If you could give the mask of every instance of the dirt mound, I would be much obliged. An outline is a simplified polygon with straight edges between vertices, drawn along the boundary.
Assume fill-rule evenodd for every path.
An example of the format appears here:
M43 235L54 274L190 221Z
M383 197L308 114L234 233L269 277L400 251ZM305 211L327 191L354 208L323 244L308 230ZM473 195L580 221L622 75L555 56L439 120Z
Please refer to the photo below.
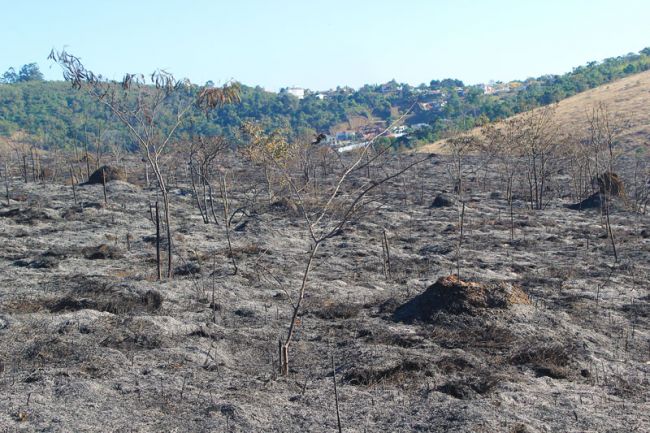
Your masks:
M45 221L59 220L59 216L53 211L49 209L35 209L30 207L24 209L16 208L10 209L4 212L0 212L0 218L8 218L13 219L14 222L18 224L31 225L36 225L38 222Z
M511 365L529 365L539 378L545 376L558 379L566 378L571 375L571 371L570 366L577 355L575 346L569 345L565 345L556 343L549 345L537 345L530 343L513 354L510 359Z
M372 386L377 384L390 382L397 383L407 382L419 372L427 372L427 364L417 360L403 360L396 365L374 368L358 367L354 367L348 372L344 374L343 381L351 385L358 386Z
M507 283L500 283L491 285L474 282L465 282L452 275L440 278L423 293L397 308L393 316L394 320L406 322L421 321L430 321L439 312L445 312L453 314L465 314L476 315L488 309L504 309L516 304L531 304L530 300L520 287Z
M489 374L485 377L473 377L449 381L437 388L438 391L451 396L457 399L467 400L479 397L477 396L488 394L491 390L497 386L500 381L498 377L490 376Z
M125 172L122 168L111 166L102 166L90 175L88 181L84 183L85 185L96 184L103 184L104 182L117 181L122 181L127 182L127 177Z
M283 197L273 202L269 206L270 210L272 211L294 215L299 215L299 208L295 201L287 197Z
M597 192L578 203L565 206L569 209L573 210L594 209L600 209L602 206L604 201L601 193Z
M201 273L201 266L197 263L193 262L189 262L179 266L174 269L174 275L179 276L183 276L199 274Z
M36 269L49 269L58 268L60 261L57 257L51 256L42 256L32 260L26 259L20 259L12 263L16 266L21 267L26 267Z
M76 282L76 286L65 296L50 303L47 307L53 313L89 309L116 314L126 314L142 312L153 313L161 308L163 300L162 295L155 290L142 290L127 284L116 284L99 280L82 278Z
M428 207L432 208L451 207L455 205L455 201L451 196L444 194L438 194L434 199L430 206Z
M625 198L625 190L623 182L617 174L612 172L606 172L592 179L592 183L594 186L598 186L599 191L591 195L579 203L568 205L567 208L572 210L593 209L598 209L602 207L604 203L604 196Z

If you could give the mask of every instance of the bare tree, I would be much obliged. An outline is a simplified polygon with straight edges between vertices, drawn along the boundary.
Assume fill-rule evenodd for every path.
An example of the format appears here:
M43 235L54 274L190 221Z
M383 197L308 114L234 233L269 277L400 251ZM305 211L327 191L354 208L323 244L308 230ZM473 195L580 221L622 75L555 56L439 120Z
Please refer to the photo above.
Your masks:
M214 223L218 225L218 221L214 207L213 196L212 178L216 169L215 164L230 145L229 141L225 137L219 136L213 136L207 137L199 134L191 139L188 147L189 151L189 176L197 206L205 224L210 223L210 214Z
M481 131L481 136L482 140L479 144L479 153L486 155L486 158L495 159L498 169L498 173L502 181L505 185L506 197L508 203L512 203L514 182L521 169L520 158L518 154L518 144L520 140L521 127L519 118L511 118L495 124L488 124L483 127Z
M610 220L611 197L618 194L625 199L625 193L620 180L616 174L614 168L621 151L617 150L618 138L624 126L623 120L614 116L603 102L593 107L587 117L588 125L588 142L592 151L595 174L591 182L597 184L602 197L601 210L605 224L606 233L611 243L615 261L618 262L618 256L615 239ZM621 185L614 185L617 181Z
M648 204L650 203L650 168L647 163L647 158L644 158L644 148L639 148L635 153L634 169L632 183L632 197L634 201L634 207L636 211L642 214L646 213Z
M411 161L392 172L385 172L377 179L366 178L362 184L348 181L354 173L361 173L371 164L382 165L381 156L390 157L388 145L372 153L374 140L367 145L346 164L342 159L338 172L333 174L334 181L327 187L323 186L317 190L309 190L295 180L301 178L301 174L295 175L290 169L299 166L291 162L295 156L282 134L276 131L266 134L258 124L245 124L243 128L255 152L259 152L261 158L272 165L289 189L289 193L296 203L302 217L304 229L309 245L299 287L293 296L287 292L291 309L291 316L285 338L279 342L281 374L286 376L289 372L289 349L292 342L298 318L309 284L309 279L318 251L325 241L339 234L372 200L367 200L371 192L382 185L406 172L415 166L429 159L433 155L428 155ZM387 130L379 135L375 139L384 134Z
M167 185L161 165L161 156L167 151L173 140L178 129L194 110L208 110L227 104L240 102L240 89L238 83L234 82L220 87L195 86L187 79L178 80L167 71L158 70L147 76L140 74L126 74L121 82L110 81L85 68L80 59L64 51L57 52L53 49L48 58L60 65L63 70L64 79L72 83L73 88L80 89L108 108L113 115L125 126L149 164L156 179L163 202L163 213L167 239L167 277L172 278L172 242L170 218L170 205ZM162 121L171 114L172 122Z
M554 120L555 106L550 106L532 110L521 115L520 131L518 149L524 162L529 193L529 200L531 209L541 210L546 206L551 177L557 167L561 140L558 128Z
M464 168L467 163L467 157L473 152L479 150L479 140L474 136L467 134L463 134L452 137L446 140L445 147L450 153L451 159L451 165L450 169L454 184L453 189L461 199L465 187L464 182Z

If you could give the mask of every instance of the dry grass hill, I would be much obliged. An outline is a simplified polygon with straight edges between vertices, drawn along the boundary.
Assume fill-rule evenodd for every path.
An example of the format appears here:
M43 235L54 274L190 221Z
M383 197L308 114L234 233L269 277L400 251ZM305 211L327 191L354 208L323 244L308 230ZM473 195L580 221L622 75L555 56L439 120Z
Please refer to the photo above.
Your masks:
M575 134L587 129L587 118L592 109L600 103L604 103L610 113L627 124L620 138L623 145L627 147L648 146L650 142L650 71L645 71L584 92L559 102L556 112L556 119L563 128ZM438 141L419 148L418 151L425 152L443 152L443 141ZM474 132L478 134L478 129Z

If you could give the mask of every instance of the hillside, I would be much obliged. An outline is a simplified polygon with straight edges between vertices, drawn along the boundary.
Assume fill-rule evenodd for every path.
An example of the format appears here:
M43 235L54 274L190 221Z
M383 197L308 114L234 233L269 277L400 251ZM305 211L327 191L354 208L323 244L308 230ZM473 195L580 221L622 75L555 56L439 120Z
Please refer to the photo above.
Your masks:
M578 133L588 130L588 115L594 107L601 103L605 104L609 112L615 117L625 122L626 126L620 136L621 144L627 147L649 146L650 140L650 71L645 71L621 79L586 91L561 101L557 104L555 119L564 131ZM444 152L444 140L440 140L418 148L419 152ZM479 135L479 128L475 128L471 133Z
M230 168L234 181L227 194L233 207L232 253L227 246L224 222L204 224L188 179L179 169L179 182L171 191L176 271L175 278L156 282L156 229L146 205L158 199L156 188L146 188L140 159L127 157L129 181L108 181L105 204L102 185L69 186L59 182L25 182L16 175L9 181L10 203L0 202L0 431L43 432L337 432L335 391L343 432L502 432L650 432L648 343L650 339L650 298L647 283L650 272L650 218L617 205L611 215L620 261L616 264L602 227L599 209L569 210L556 194L544 210L532 211L517 197L511 207L503 196L499 163L489 166L487 188L470 181L464 226L460 226L458 205L434 207L439 192L452 188L446 156L433 158L370 193L365 206L343 230L320 247L311 272L290 355L291 365L288 377L278 374L278 338L284 338L307 261L309 230L292 199L276 187L280 198L273 203L254 191L265 191L265 171L232 153L218 164ZM310 156L319 183L310 182L300 189L312 215L353 159L332 154ZM341 187L333 213L354 198L354 191L419 159L420 155L390 154L368 170L356 170ZM517 182L517 196L526 198L524 182ZM570 187L570 179L560 179L562 191ZM382 238L389 247L390 260L383 253ZM292 178L301 179L297 163ZM216 216L224 209L216 202Z
M216 110L208 116L196 116L177 130L176 140L184 140L197 133L205 135L225 135L237 143L237 133L242 122L248 120L259 122L266 128L285 128L292 139L302 140L316 133L341 134L365 139L369 126L390 124L408 111L406 125L417 125L409 136L392 139L393 146L411 148L443 138L452 130L466 130L480 124L505 118L531 108L556 102L604 84L650 69L650 47L641 51L580 66L562 75L548 75L505 83L499 82L488 85L467 85L456 79L435 80L415 86L393 80L383 84L368 84L356 90L346 87L320 91L304 90L304 98L298 99L285 88L278 93L266 91L260 87L241 86L241 103ZM31 138L32 144L46 149L83 147L87 144L92 150L98 142L108 150L117 143L125 148L134 148L135 144L127 130L107 112L82 92L74 91L68 83L57 81L43 81L36 69L31 75L14 76L6 72L0 79L0 139L13 137L17 132ZM171 111L161 110L162 128L168 127L173 117Z

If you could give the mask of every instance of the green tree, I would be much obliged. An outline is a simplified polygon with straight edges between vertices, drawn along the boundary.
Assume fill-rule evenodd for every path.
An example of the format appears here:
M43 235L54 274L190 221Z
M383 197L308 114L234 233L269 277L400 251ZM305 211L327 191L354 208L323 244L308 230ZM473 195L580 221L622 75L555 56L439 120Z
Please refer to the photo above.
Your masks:
M40 71L39 66L35 63L31 63L29 64L23 65L18 73L17 81L21 82L34 81L43 81L43 75Z
M18 81L18 75L13 67L11 67L2 75L2 79L0 79L0 82L7 84L12 84Z

